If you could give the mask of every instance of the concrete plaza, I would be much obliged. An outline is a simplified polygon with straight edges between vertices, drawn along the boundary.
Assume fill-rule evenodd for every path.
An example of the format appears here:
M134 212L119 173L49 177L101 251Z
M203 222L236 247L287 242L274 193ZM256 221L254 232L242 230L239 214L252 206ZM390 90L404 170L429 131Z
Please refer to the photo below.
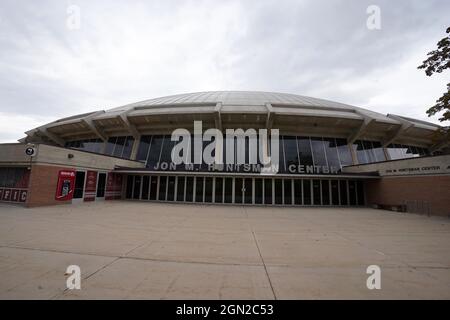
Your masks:
M0 204L0 299L292 299L383 299L450 299L450 219L398 213L365 208L307 208L227 206L108 201L85 204L26 209L18 206ZM70 265L81 266L81 290L67 290L65 270ZM378 265L381 269L381 290L369 290L366 285L368 265Z

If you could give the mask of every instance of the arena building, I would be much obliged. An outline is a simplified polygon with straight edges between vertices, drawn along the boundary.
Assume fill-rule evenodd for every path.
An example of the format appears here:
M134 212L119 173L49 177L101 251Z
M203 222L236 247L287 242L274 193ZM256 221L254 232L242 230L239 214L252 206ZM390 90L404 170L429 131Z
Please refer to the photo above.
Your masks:
M0 200L33 206L117 199L218 204L301 206L370 206L445 216L450 215L450 155L447 155L448 141L440 137L438 125L393 114L384 115L373 111L341 103L292 94L264 92L221 91L182 94L143 101L104 111L91 112L58 120L26 132L26 137L16 144L0 144ZM244 145L237 143L220 151L223 155L243 151L246 161L232 165L211 165L206 163L174 164L170 153L177 142L170 139L174 129L184 128L193 133L195 123L201 122L203 132L214 127L224 132L228 129L241 129L244 133L251 129L279 130L279 165L276 175L263 174L261 163L249 164L249 137L244 134ZM196 154L192 143L192 152L185 156L193 161ZM202 147L209 144L204 141Z

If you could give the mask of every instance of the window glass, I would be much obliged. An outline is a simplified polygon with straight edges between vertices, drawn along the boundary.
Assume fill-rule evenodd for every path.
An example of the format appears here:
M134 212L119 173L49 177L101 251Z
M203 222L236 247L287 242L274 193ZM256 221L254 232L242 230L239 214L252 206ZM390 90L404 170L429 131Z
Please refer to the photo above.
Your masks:
M389 144L387 147L387 152L391 160L401 159L402 157L401 153L398 148L396 148L393 144Z
M334 138L325 138L323 139L328 163L328 166L337 168L338 169L340 168L340 164L337 150L336 146L336 142Z
M354 163L353 162L350 150L348 146L347 140L342 138L336 138L336 143L339 155L340 163L341 166L346 166L351 165Z
M146 161L147 159L148 149L149 151L152 136L148 135L144 136L141 136L138 149L136 160L142 161Z
M122 157L128 159L130 158L134 141L134 138L130 136L126 137L126 138L123 150Z
M356 153L359 165L360 164L364 164L368 163L368 160L367 155L364 149L363 144L361 140L356 140Z
M311 145L309 137L297 137L298 153L299 151L300 160L300 164L303 165L313 165L312 153L311 149Z
M117 137L110 137L108 140L105 150L105 154L108 155L112 155L114 151L115 143L116 143Z
M324 145L321 137L311 137L311 141L312 151L313 155L314 165L319 166L327 166L327 162L325 152Z
M147 162L147 167L152 168L156 166L159 161L163 139L164 139L162 135L154 135L152 139L150 147L150 149Z
M122 155L126 138L125 136L119 136L121 137L117 137L117 139L113 154L113 156L120 157L122 157Z
M372 144L372 142L370 141L362 141L364 149L368 163L372 163L376 162L376 159Z
M385 154L383 150L382 146L380 142L373 141L372 143L373 145L375 157L378 162L387 160L386 159Z
M297 144L296 137L283 137L284 145L284 149L286 165L287 172L291 172L289 170L289 166L292 165L296 167L299 163L297 148Z
M29 171L25 168L18 168L4 167L0 169L0 187L19 188L27 188L29 179Z

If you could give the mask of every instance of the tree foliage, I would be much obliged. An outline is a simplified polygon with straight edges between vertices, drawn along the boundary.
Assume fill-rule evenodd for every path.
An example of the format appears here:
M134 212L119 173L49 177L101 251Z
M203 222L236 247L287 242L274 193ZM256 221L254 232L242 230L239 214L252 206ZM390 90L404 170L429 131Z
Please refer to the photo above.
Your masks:
M440 40L437 44L437 49L432 51L427 54L428 58L422 62L418 69L425 69L426 76L430 76L436 73L440 73L446 69L450 68L450 27L446 29L447 36ZM444 111L442 115L439 119L439 121L443 121L450 120L450 82L447 85L447 91L437 100L435 105L429 108L427 111L428 116L432 116L439 112Z

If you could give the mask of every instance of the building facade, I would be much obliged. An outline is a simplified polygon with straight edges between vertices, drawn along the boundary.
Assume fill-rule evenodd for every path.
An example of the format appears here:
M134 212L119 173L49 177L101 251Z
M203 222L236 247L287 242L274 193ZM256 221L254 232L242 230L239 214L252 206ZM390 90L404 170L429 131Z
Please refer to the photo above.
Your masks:
M258 92L223 91L184 94L148 100L108 110L89 113L62 119L28 131L19 144L0 145L0 189L2 201L24 203L29 206L109 199L227 204L303 206L388 206L446 216L449 212L449 156L441 153L448 145L448 141L439 136L439 126L426 122L395 115L385 115L368 110L336 102L290 94ZM183 163L174 163L172 155L174 148L180 141L172 139L173 131L180 128L185 129L189 141L182 155ZM219 147L217 136L194 143L197 137L195 127L199 122L201 135L214 128L225 135L229 131L235 136ZM270 156L276 151L278 159L275 173L267 174L259 156L264 148ZM416 196L426 194L418 185L434 183L442 187L436 196L427 199ZM212 141L217 143L212 155L223 160L208 164L203 157ZM276 130L278 149L271 147L272 135ZM266 129L269 136L267 141L257 134ZM34 151L32 157L26 154L27 148ZM411 192L397 192L398 187Z

